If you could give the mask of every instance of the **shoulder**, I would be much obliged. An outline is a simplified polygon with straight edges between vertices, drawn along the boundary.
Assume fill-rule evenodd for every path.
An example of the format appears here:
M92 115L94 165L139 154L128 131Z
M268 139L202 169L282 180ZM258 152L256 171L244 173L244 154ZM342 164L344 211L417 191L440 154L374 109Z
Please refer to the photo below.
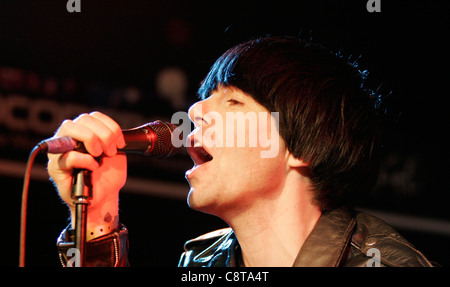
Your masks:
M381 264L387 266L398 266L411 267L426 266L431 267L432 265L426 257L392 227L382 220L374 216L364 212L357 211L353 214L356 221L355 230L353 234L351 244L357 250L357 254L366 258L370 258L377 256Z

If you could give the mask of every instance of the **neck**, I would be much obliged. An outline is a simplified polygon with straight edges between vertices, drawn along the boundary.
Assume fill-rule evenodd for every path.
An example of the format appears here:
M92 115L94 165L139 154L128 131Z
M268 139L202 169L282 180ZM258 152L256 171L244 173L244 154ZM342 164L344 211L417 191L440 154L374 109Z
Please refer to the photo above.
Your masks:
M277 267L292 266L304 242L314 227L321 214L319 208L312 204L310 193L306 186L291 185L287 184L284 186L295 186L290 189L284 188L277 198L268 200L261 199L257 202L248 210L237 212L238 216L233 216L230 220L226 220L235 232L241 248L244 264L248 267L269 266Z

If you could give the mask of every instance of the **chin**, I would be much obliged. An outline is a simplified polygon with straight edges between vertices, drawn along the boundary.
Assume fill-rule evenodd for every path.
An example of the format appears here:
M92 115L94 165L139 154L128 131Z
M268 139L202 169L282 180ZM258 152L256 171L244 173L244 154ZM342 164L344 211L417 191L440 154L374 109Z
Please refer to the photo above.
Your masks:
M202 204L202 202L195 193L197 192L192 186L187 197L187 203L189 207L190 208L194 210L201 211L202 211L204 204Z
M187 196L187 203L189 207L190 208L196 210L195 205L195 203L193 197L194 188L191 187L189 192Z
M217 208L218 204L214 199L209 197L199 196L199 190L195 190L192 186L187 197L187 203L189 207L190 208L197 211L217 216L216 212L213 212L218 209Z

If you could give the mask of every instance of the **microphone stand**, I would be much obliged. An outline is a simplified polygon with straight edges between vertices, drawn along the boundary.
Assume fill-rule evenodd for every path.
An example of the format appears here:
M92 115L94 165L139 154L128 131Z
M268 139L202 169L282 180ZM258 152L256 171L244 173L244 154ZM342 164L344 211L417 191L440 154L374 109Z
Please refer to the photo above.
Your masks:
M75 267L84 267L85 263L86 253L85 255L86 237L87 211L88 204L89 206L89 201L92 197L92 187L90 177L90 172L86 170L80 170L76 169L78 170L74 170L72 196L76 208L75 229L75 247L78 251L79 258L75 258Z

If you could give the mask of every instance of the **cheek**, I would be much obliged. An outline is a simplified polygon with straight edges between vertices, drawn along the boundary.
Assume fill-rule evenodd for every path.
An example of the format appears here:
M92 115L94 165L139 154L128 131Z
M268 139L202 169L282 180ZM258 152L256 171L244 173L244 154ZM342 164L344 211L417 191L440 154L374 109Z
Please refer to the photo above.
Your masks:
M260 153L261 149L253 148L248 149L246 148L237 148L235 149L230 149L226 156L224 153L223 160L220 161L220 167L217 173L217 175L225 178L227 183L225 187L229 190L239 190L243 192L246 190L252 192L258 192L269 189L275 189L284 177L284 163L283 158L279 157L267 158L261 158Z

